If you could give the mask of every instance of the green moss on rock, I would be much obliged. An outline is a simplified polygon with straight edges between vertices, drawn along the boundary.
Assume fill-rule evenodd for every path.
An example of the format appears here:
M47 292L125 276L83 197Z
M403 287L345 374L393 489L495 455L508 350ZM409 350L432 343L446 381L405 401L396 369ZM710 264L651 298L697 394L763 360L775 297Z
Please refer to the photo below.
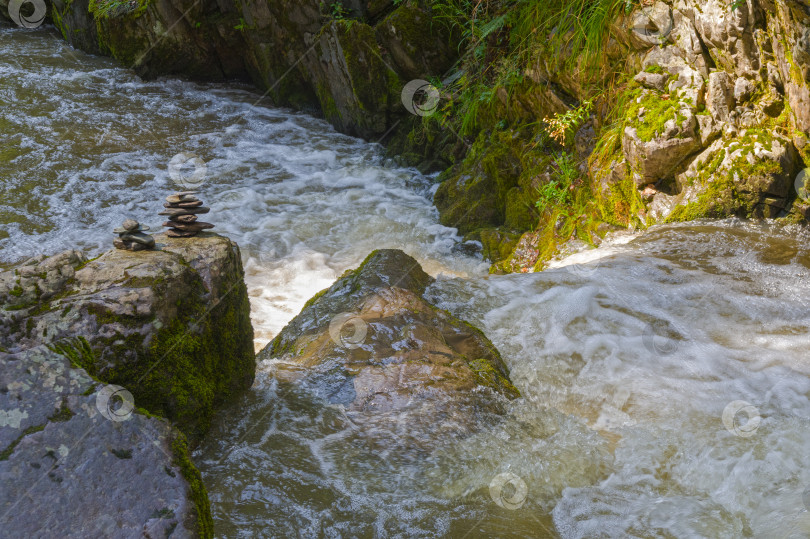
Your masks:
M522 234L509 229L503 228L491 228L480 230L480 240L483 247L483 253L484 258L496 263L509 257L520 239Z
M248 312L244 308L248 301L244 285L238 286L209 312L202 300L184 302L180 313L155 333L145 347L142 336L137 332L127 336L117 335L107 341L103 353L115 355L141 349L143 354L138 361L116 363L99 373L100 379L129 388L137 404L153 413L170 419L193 440L198 440L208 429L214 408L230 399L235 392L249 385L253 377L254 365L252 352L246 353L244 340L251 330ZM98 323L132 326L133 320L109 314ZM201 290L190 297L203 298Z
M190 497L194 504L196 512L196 517L197 532L200 537L205 539L212 538L214 534L213 527L213 520L210 510L210 502L200 473L190 458L187 441L183 433L175 432L175 435L171 441L171 445L174 457L174 462L180 469L189 486L190 492Z
M767 187L774 183L774 178L786 177L785 181L789 182L794 171L783 170L783 163L767 158L754 157L757 146L770 148L775 139L773 134L764 129L750 129L739 139L716 151L696 165L697 177L691 180L692 186L698 193L696 200L676 207L668 217L667 222L687 221L702 218L722 218L731 216L746 217L776 217L764 212L769 211L762 207ZM782 143L789 144L788 140Z
M636 128L639 139L644 142L650 142L662 134L666 123L675 118L678 125L682 124L687 118L681 111L681 103L676 96L666 97L655 91L633 88L627 97L629 105L626 111L626 125Z

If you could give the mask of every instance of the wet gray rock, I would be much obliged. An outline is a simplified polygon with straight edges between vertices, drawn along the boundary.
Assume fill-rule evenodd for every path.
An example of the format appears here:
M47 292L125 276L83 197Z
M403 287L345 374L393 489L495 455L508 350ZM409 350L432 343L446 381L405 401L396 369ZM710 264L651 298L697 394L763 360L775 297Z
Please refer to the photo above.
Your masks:
M341 131L377 140L410 115L398 99L403 85L414 78L426 79L444 74L458 58L457 39L446 24L437 24L429 11L413 3L369 2L360 0L342 1L348 12L345 17L329 17L333 2L314 0L278 0L268 3L247 3L230 0L201 0L190 6L179 0L156 0L145 3L109 3L89 14L89 0L53 0L54 23L68 43L95 54L108 54L146 78L179 74L202 80L250 80L265 92L265 97L279 105L319 111Z
M0 353L0 485L0 530L8 537L195 537L210 529L211 517L206 504L195 506L193 488L198 477L186 478L187 471L180 463L186 455L181 435L166 422L146 416L107 398L111 391L71 363L69 358L42 345L14 354Z

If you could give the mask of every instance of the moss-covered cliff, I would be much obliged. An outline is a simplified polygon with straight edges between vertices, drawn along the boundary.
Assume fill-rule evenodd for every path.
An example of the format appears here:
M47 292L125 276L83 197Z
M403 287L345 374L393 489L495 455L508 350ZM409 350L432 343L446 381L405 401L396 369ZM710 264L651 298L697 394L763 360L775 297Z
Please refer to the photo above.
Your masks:
M448 98L440 112L409 135L408 141L425 140L417 132L434 133L437 125L455 132L468 143L466 151L438 147L456 161L444 174L435 200L443 223L481 241L495 271L537 271L570 238L596 245L611 227L643 228L658 222L729 216L807 220L808 204L797 197L793 181L804 167L808 108L808 80L793 57L805 55L807 7L798 2L753 0L739 2L678 0L671 2L553 0L549 2L513 2L506 0L476 7L462 1L439 3L461 28L464 39L458 77L448 79L442 90Z

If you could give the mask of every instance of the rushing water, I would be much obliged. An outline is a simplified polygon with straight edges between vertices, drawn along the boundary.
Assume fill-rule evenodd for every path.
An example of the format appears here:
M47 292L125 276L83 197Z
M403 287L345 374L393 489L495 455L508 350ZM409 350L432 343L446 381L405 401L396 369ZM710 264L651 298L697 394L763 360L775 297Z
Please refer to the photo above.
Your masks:
M373 248L398 247L422 259L428 271L452 271L459 274L480 273L487 267L477 260L452 256L451 249L456 241L455 230L440 226L430 200L434 182L414 171L385 164L380 147L335 132L324 120L262 106L261 95L246 87L191 83L174 80L144 82L109 59L94 57L69 48L46 30L0 32L0 128L4 137L0 157L0 258L7 261L72 247L94 253L111 247L112 230L129 216L159 230L163 199L171 192L193 186L212 211L205 216L221 232L237 241L243 252L257 346L263 345L293 317L313 294L331 284L345 269L357 265ZM180 153L197 155L206 165L169 170L173 158Z
M523 396L472 436L437 438L422 427L436 418L402 424L392 420L359 430L344 410L270 377L262 365L253 389L218 416L210 435L195 455L210 493L218 536L341 537L807 537L810 533L810 238L806 230L732 221L652 228L642 235L566 259L542 274L487 277L480 260L453 254L454 231L438 225L430 203L431 181L410 170L386 166L377 147L336 133L320 120L255 104L259 96L246 88L167 81L146 83L111 62L72 51L47 31L0 31L0 127L5 141L0 152L0 260L5 261L79 245L91 253L110 247L111 230L125 215L156 225L161 198L173 188L168 162L178 152L194 152L208 163L200 194L212 207L210 221L242 246L258 344L266 342L312 294L377 247L402 247L440 279L428 291L433 301L481 327L501 351ZM421 441L417 452L404 439Z

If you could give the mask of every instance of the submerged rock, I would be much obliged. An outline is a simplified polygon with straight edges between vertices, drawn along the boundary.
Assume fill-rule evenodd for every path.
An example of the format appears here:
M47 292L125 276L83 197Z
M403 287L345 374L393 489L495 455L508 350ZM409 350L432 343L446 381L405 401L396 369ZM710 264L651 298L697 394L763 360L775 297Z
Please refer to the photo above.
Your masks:
M432 280L413 258L398 250L378 250L369 255L360 267L347 273L329 288L312 298L304 308L258 356L264 363L280 379L297 382L329 402L342 405L349 411L384 412L406 408L414 403L441 397L466 396L475 391L515 398L520 394L509 380L508 370L494 345L476 328L427 302L422 295Z

